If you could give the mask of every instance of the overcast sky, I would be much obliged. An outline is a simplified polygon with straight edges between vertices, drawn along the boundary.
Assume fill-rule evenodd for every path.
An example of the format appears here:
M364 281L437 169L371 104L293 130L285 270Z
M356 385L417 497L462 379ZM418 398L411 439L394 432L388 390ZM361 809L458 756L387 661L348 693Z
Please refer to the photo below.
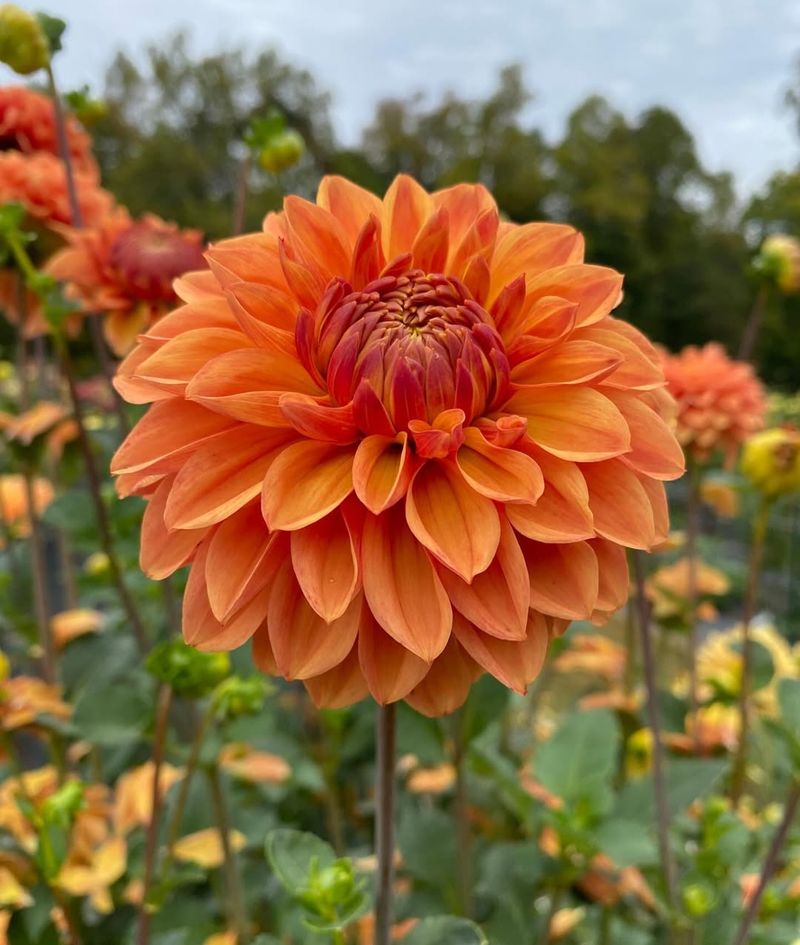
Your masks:
M434 94L450 88L467 95L482 95L492 87L499 67L510 62L522 62L528 83L537 96L530 115L551 138L560 133L567 113L589 93L600 92L630 115L655 102L677 110L697 138L703 158L712 169L734 170L742 194L760 186L775 169L793 167L800 159L800 145L782 99L800 49L800 2L796 0L431 0L139 0L42 0L43 8L68 20L70 30L58 68L63 85L97 84L114 50L121 46L134 55L147 42L179 27L190 27L197 49L208 50L223 44L277 45L289 60L312 69L322 87L331 91L339 137L353 142L378 98L423 90Z

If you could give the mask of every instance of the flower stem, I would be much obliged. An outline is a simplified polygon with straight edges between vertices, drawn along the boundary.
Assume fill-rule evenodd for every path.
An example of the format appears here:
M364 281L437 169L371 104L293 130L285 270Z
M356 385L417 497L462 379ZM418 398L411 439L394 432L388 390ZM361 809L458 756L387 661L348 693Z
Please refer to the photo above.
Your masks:
M744 361L750 360L755 349L767 306L769 291L765 283L758 290L743 334L738 353L738 359Z
M238 236L243 232L245 220L247 196L251 165L251 157L249 151L242 159L239 166L235 196L234 210L232 224L232 236Z
M463 711L459 711L454 717L453 745L454 743L453 760L456 773L455 814L458 857L458 873L460 906L462 914L469 919L473 914L472 837L468 809L468 796L466 778L466 752Z
M733 768L731 786L731 799L736 806L741 797L746 777L747 756L751 722L750 701L752 684L753 656L751 625L757 603L764 548L771 502L764 497L753 523L747 581L742 618L742 652L741 679L739 697L739 717L740 723L739 742Z
M669 812L665 780L663 744L661 736L662 727L658 699L650 608L645 591L645 577L641 552L634 552L632 558L637 600L642 658L647 695L648 718L653 740L653 779L656 808L659 848L665 889L670 910L674 911L676 904L676 871L669 840Z
M699 707L699 689L697 667L697 653L699 646L699 639L697 613L697 541L699 533L700 495L700 469L695 463L691 463L688 474L687 526L686 533L687 591L686 597L689 628L690 709L694 718Z
M147 831L142 896L139 906L139 912L136 941L137 945L148 945L150 938L150 925L151 913L147 900L152 883L157 852L161 804L160 775L164 758L170 710L172 699L172 688L164 684L158 691L155 730L152 758L153 764L153 777L151 801L151 813Z
M735 938L734 945L746 945L749 939L752 926L757 916L762 898L767 885L777 866L781 850L789 832L800 805L800 781L795 781L792 785L786 800L783 816L770 845L761 872L758 885L750 901Z
M215 763L208 771L208 777L212 801L219 830L223 854L223 863L229 903L230 922L237 934L237 945L245 945L249 940L249 929L236 853L231 844L231 824L218 767Z
M394 860L394 796L396 757L396 707L393 703L378 707L376 734L376 760L377 766L376 789L375 836L377 861L375 923L375 936L374 945L390 945L391 937Z

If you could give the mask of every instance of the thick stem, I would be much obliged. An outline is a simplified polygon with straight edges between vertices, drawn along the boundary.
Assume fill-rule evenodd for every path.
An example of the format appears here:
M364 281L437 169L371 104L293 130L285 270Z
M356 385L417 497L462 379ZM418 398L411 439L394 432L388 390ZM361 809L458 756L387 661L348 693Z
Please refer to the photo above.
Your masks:
M30 528L29 542L33 582L33 593L38 639L42 654L43 675L46 681L52 684L57 681L57 657L50 622L50 610L46 579L46 567L44 555L44 542L41 524L36 509L33 479L29 471L25 471L24 478L26 499Z
M396 705L389 704L378 707L376 734L376 760L377 766L375 824L375 839L377 859L375 924L374 945L390 945L393 913L394 843L394 798L396 755Z
M469 818L467 785L466 780L466 747L464 735L464 713L460 710L454 717L453 735L454 743L453 761L456 773L455 814L458 857L458 877L460 906L462 914L468 918L473 915L472 834Z
M690 708L694 718L699 707L699 686L697 670L697 653L699 646L697 611L697 541L699 533L700 495L700 469L693 462L689 468L688 485L686 544L687 580L687 618L689 622L689 663L690 685Z
M102 496L100 475L85 424L83 410L67 345L62 343L61 348L62 368L67 381L74 414L77 425L79 443L84 460L103 550L108 558L111 575L140 651L143 655L150 649L144 625L132 596L125 581L114 543L112 529L105 503Z
M738 705L740 726L739 741L733 768L731 786L731 799L736 806L741 797L745 783L751 719L750 702L752 683L752 668L753 654L751 625L757 604L759 585L768 520L771 504L768 500L763 499L753 523L747 582L742 617L742 652L741 679Z
M171 687L164 685L159 689L157 700L156 720L152 758L153 764L153 777L151 799L151 814L147 829L142 896L139 908L136 943L140 945L148 945L150 938L150 926L151 912L147 901L153 879L158 843L161 803L160 773L164 759L172 694Z
M660 855L667 900L671 910L675 910L677 879L675 865L669 840L669 812L665 780L663 744L661 735L662 729L656 677L650 609L645 590L645 576L641 552L633 552L633 567L639 618L640 639L646 689L648 718L653 740L653 779Z
M750 360L754 352L766 310L768 298L768 289L767 285L762 285L757 292L742 338L737 359L745 361Z
M745 945L749 940L751 930L757 916L762 898L767 885L777 867L780 854L800 805L800 781L796 781L792 786L786 800L782 819L772 840L764 862L757 887L743 917L733 945Z
M248 187L251 165L251 158L249 152L242 160L239 166L232 223L232 235L235 236L239 235L243 232L245 220Z
M245 945L249 940L249 928L236 852L231 845L231 823L218 768L215 764L209 769L208 774L211 796L219 831L223 853L223 863L229 903L230 922L237 935L237 945Z

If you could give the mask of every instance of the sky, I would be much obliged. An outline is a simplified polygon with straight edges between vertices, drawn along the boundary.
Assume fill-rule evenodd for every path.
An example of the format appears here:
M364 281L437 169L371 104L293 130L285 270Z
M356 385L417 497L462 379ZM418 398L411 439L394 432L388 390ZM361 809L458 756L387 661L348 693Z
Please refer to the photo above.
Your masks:
M221 45L276 46L290 62L309 68L333 98L333 114L341 141L354 143L378 99L423 91L435 98L447 89L465 96L480 96L490 91L503 64L522 63L527 83L536 95L528 116L551 140L560 134L569 111L591 93L600 92L631 117L654 103L676 110L697 139L701 157L711 170L733 170L741 197L759 189L773 172L800 163L800 139L782 99L800 53L800 4L795 0L368 0L138 0L135 4L110 0L51 0L47 11L67 19L70 28L57 67L65 88L88 83L96 90L115 49L122 48L135 57L145 44L181 27L189 28L197 51L216 49Z

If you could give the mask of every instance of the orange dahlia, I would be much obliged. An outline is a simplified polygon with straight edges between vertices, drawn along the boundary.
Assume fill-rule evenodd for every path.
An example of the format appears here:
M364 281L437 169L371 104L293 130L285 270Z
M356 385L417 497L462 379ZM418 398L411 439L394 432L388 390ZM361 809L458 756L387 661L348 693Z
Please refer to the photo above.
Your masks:
M703 347L688 346L675 356L663 351L664 368L668 389L677 402L677 436L687 453L700 462L708 461L716 451L720 451L728 464L733 462L740 446L749 435L763 427L766 405L763 387L748 363L730 359L721 345L710 342Z
M0 152L0 204L17 203L24 207L34 223L47 227L60 224L70 224L71 218L64 165L58 157L43 151L27 154L18 151L11 150ZM100 187L93 175L76 173L77 196L85 225L92 226L99 222L110 210L114 201L109 193Z
M130 402L154 402L113 459L120 494L147 497L141 552L142 568L157 579L191 562L182 620L186 642L205 649L232 649L252 638L255 663L265 671L303 681L319 706L343 706L371 694L380 704L405 699L427 715L450 712L463 702L474 679L484 671L521 693L540 670L550 636L572 620L606 615L627 599L626 547L649 548L667 534L664 480L681 476L684 458L663 417L670 407L658 354L637 330L609 314L620 298L622 276L609 269L582 264L583 239L568 225L502 223L493 199L482 186L461 185L431 194L401 175L382 199L338 177L324 178L315 204L289 196L282 213L266 217L263 232L220 242L206 253L212 271L179 278L175 289L185 304L150 328L119 368L117 387Z
M43 151L59 156L53 101L47 96L22 86L0 86L0 151L16 150L28 153ZM83 174L98 176L98 168L92 153L90 138L73 117L67 117L66 128L71 159L76 170Z
M151 214L137 221L132 220L124 209L119 208L95 228L69 231L68 245L54 256L48 267L50 274L67 282L67 294L77 300L87 312L105 312L104 328L108 342L117 354L126 354L140 333L177 302L172 283L178 275L205 267L202 236L195 230L181 230Z

